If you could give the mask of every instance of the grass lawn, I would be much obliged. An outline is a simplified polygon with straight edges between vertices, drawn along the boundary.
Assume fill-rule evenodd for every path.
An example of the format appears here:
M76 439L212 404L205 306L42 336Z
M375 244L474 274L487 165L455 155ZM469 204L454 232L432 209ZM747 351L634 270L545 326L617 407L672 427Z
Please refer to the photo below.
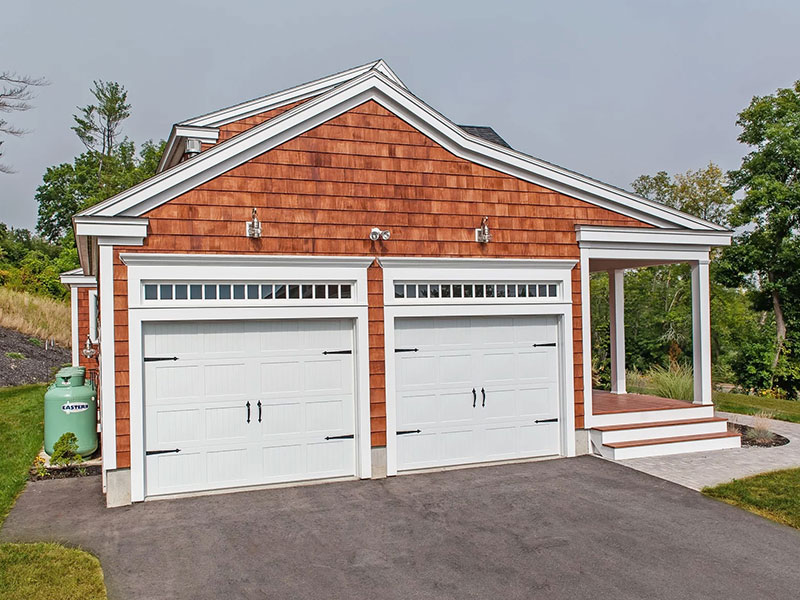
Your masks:
M31 544L0 544L0 598L11 600L47 600L66 599L105 600L106 594L100 562L89 553L49 543ZM41 384L0 389L0 482L0 526L25 485L30 467L43 442L43 394L47 386Z
M771 397L754 396L739 394L719 392L714 392L714 402L718 410L743 414L755 414L762 411L773 413L775 419L800 423L800 401L778 399Z
M702 490L705 495L715 498L778 522L800 529L800 467L761 474Z
M45 599L49 600L106 599L106 593L101 566L97 558L86 552L50 543L36 543L34 544L0 544L0 597L7 600L18 600Z

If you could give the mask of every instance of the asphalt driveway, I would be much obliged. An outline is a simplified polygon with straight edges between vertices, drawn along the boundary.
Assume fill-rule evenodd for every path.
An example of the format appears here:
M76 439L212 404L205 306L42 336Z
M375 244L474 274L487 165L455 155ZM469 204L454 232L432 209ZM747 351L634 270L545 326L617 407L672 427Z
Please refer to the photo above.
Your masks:
M347 482L145 503L118 509L105 509L97 477L32 483L23 494L0 532L2 541L52 540L80 546L100 556L111 599L285 598L323 600L338 599L478 598L482 599L575 598L653 599L670 598L792 598L800 587L796 558L800 552L800 533L675 485L598 458L578 458L397 477L380 481Z

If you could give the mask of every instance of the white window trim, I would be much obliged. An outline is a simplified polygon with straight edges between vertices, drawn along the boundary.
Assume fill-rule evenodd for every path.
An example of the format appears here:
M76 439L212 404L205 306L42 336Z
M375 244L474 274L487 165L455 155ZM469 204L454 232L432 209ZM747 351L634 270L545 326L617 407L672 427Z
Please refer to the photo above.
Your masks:
M564 456L575 456L573 344L572 337L572 292L571 271L578 261L570 260L539 260L382 258L378 260L383 268L384 296L384 320L387 475L397 475L396 412L395 319L412 317L507 316L530 316L545 315L558 317L558 344L561 369L559 380L559 395L560 453ZM500 303L452 302L448 304L411 304L393 302L394 281L419 280L449 281L507 279L512 280L516 278L559 281L563 297L554 302Z
M357 477L364 479L371 477L371 455L368 312L367 301L367 269L374 259L370 257L338 257L270 256L246 257L238 256L123 254L122 259L128 266L131 474L131 498L133 502L145 500L145 480L144 457L145 448L143 344L143 326L147 321L328 319L351 319L354 323L354 347ZM195 276L207 279L227 279L232 277L245 280L284 278L288 275L295 280L331 280L340 279L355 283L355 302L337 305L322 304L269 306L260 305L222 306L197 300L192 306L152 305L141 301L143 280L185 278Z

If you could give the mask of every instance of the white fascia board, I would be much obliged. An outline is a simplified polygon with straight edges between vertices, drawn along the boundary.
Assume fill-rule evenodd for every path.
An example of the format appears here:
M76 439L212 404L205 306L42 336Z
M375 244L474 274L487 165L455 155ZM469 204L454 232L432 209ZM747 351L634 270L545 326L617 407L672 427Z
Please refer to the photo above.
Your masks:
M62 273L59 278L61 283L70 287L96 287L97 285L95 276L76 275L71 275L67 273Z
M371 71L214 147L183 163L87 210L82 215L116 216L121 215L138 216L191 189L369 100L375 101L459 157L661 228L684 228L707 231L722 230L720 226L713 224L528 156L470 135L376 70Z
M324 93L371 70L377 70L401 87L406 88L403 83L382 59L294 87L210 113L181 122L178 126L189 125L205 127L218 127L243 118L264 112Z
M131 253L124 253L119 255L123 263L129 266L177 266L228 267L289 267L300 268L304 267L323 268L351 268L364 269L370 266L374 261L374 257L364 256L315 256L293 255L247 255L183 254Z
M77 216L73 218L76 237L118 238L124 240L131 237L131 243L135 244L137 240L143 240L146 236L149 222L148 218L110 217Z
M703 231L679 229L660 229L625 227L612 227L577 225L576 230L576 238L581 248L607 248L619 246L623 247L632 245L685 246L704 247L727 246L731 244L732 232L727 230L715 231Z

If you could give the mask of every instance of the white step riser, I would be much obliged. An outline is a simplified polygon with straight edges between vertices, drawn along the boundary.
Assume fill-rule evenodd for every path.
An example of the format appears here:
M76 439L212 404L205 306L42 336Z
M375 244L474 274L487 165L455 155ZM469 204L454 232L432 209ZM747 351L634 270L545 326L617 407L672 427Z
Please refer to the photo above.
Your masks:
M590 427L594 427L616 425L623 425L641 423L649 423L661 421L667 421L709 418L714 416L714 405L708 405L706 406L692 406L685 408L670 409L634 412L616 413L597 415L592 415Z
M657 427L647 427L614 431L600 431L592 430L593 440L601 444L662 438L727 432L727 421L721 421L717 422L695 423Z
M689 441L614 449L604 446L601 453L604 457L618 460L669 455L737 448L740 448L740 437L727 437L715 439Z

